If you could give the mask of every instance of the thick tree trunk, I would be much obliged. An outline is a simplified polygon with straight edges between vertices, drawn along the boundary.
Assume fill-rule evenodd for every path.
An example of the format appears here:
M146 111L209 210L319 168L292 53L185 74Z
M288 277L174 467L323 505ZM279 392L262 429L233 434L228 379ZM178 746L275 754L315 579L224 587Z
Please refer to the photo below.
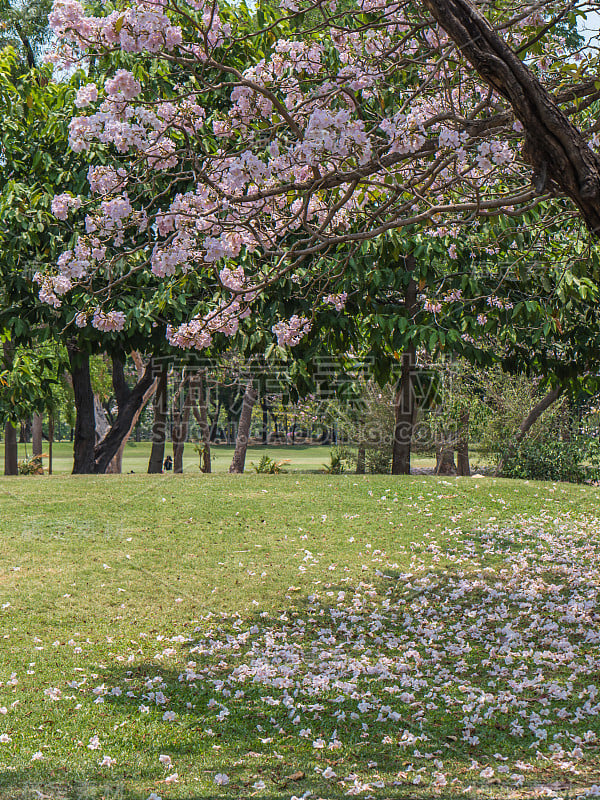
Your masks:
M81 351L73 344L69 343L67 347L76 409L76 420L74 432L74 451L73 474L92 474L95 470L94 454L95 436L94 398L91 384L89 368L89 355Z
M32 456L41 456L43 451L42 439L43 421L43 416L38 413L34 413L32 419Z
M459 416L459 425L457 451L457 475L469 477L471 474L469 459L469 410L465 409Z
M122 363L114 359L113 364L113 385L117 399L118 409L118 414L115 422L105 437L95 448L95 472L100 473L105 473L110 463L129 434L135 421L147 398L146 394L154 382L153 368L153 361L150 359L141 378L137 382L133 389L129 390L124 378Z
M154 396L153 407L154 417L152 431L152 447L148 467L148 474L154 474L161 473L164 460L164 455L167 429L168 385L168 372L167 367L163 365L159 373L156 392Z
M250 380L247 385L244 395L237 433L235 449L231 465L229 469L229 473L243 473L250 432L252 411L257 398L257 393Z
M4 437L4 475L18 475L18 452L17 429L8 421L5 426Z
M140 405L136 411L130 426L129 430L122 440L117 452L111 461L106 471L107 473L116 474L122 474L122 469L123 455L126 444L131 435L131 433L138 422L141 414L148 401L152 397L156 390L156 379L145 393L143 397Z
M600 234L600 159L594 154L581 133L571 122L521 58L508 46L479 11L467 0L424 0L425 5L438 23L447 33L481 77L497 92L511 104L515 114L523 125L526 135L523 153L533 167L532 181L539 194L549 190L556 196L564 193L572 199L589 227L596 235Z
M402 356L402 368L400 381L397 390L395 400L395 414L394 437L392 451L392 474L410 474L410 464L415 402L414 379L415 351L414 346L410 345Z
M416 400L414 382L414 373L416 362L416 354L415 345L409 344L403 354L401 375L396 394L395 403L395 415L394 436L392 450L392 474L410 474L411 445L414 427ZM406 290L405 299L405 306L408 317L412 317L416 310L417 284L411 276ZM410 263L405 265L410 268Z
M4 475L18 475L18 453L17 430L10 422L5 423L4 440ZM5 369L11 369L13 362L13 348L9 340L3 341L3 365Z
M147 390L142 397L140 404L135 411L128 430L123 437L114 456L105 470L106 474L121 474L124 449L144 407L156 389L156 379ZM124 363L119 359L113 357L113 385L117 399L118 409L126 404L130 394L130 390L125 380L124 369ZM144 366L140 355L135 350L132 354L136 366L138 381L144 377ZM100 439L105 439L106 432Z

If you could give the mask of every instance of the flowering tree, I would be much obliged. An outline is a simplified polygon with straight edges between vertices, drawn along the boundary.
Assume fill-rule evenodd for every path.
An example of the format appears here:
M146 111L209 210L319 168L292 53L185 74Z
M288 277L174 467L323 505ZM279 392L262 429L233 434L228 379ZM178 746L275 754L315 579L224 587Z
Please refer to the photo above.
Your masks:
M430 0L414 5L363 0L339 8L330 0L287 0L278 11L261 6L255 11L204 0L152 0L107 10L104 16L89 15L77 0L56 0L50 20L70 60L121 51L125 64L100 86L92 82L81 88L76 102L83 112L70 123L70 144L76 152L97 150L103 156L89 172L91 199L64 194L53 199L58 218L85 213L85 229L74 248L61 254L56 270L40 276L42 299L55 304L78 285L96 284L93 303L87 298L74 323L107 331L123 329L130 323L116 301L128 276L137 271L160 283L194 271L204 287L193 319L166 329L169 341L182 348L210 346L215 332L234 334L255 298L269 283L291 279L305 297L312 289L314 253L329 253L326 269L333 275L342 273L354 245L394 228L423 225L431 236L451 234L478 216L515 215L558 196L564 216L579 216L595 234L600 227L600 162L589 144L595 145L594 106L600 95L595 83L596 53L580 46L573 29L579 12L575 3L504 3L481 14L466 0ZM150 59L179 76L159 92L148 90L139 67ZM295 345L310 328L310 317L293 315L274 329L280 343ZM155 186L150 197L138 187Z

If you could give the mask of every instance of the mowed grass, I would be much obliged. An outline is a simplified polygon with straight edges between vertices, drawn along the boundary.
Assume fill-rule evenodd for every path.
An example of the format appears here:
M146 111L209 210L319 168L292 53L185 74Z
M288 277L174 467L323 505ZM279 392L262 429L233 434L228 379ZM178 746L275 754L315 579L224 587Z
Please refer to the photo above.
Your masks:
M284 461L283 469L292 472L319 472L323 470L323 465L330 462L330 447L319 445L301 445L289 446L276 445L249 447L245 466L249 472L253 471L252 463L258 464L264 454L277 461ZM151 449L151 442L130 442L126 444L123 460L123 473L146 473ZM69 442L58 442L53 444L53 474L71 474L73 458L73 445ZM212 472L228 472L235 448L225 445L212 445ZM186 446L184 452L184 473L199 475L199 457L190 441ZM413 467L435 467L435 459L426 456L412 456ZM18 457L23 460L32 455L31 444L20 443ZM0 473L4 468L4 449L0 445ZM171 445L167 444L164 456L172 455ZM46 456L43 461L46 471L48 467L48 460ZM476 454L473 462L476 466L479 460ZM43 453L47 456L47 442Z
M598 621L599 492L596 488L495 480L346 475L134 476L14 478L0 480L0 797L5 798L173 798L339 798L351 795L380 798L584 796L600 779L596 685L600 685Z

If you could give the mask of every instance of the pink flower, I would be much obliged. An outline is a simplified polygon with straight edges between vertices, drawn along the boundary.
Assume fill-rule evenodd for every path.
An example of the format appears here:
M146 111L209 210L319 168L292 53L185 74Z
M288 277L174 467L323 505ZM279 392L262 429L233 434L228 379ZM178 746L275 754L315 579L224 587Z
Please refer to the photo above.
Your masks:
M75 103L76 107L81 108L87 107L98 99L98 91L95 83L90 83L80 87L77 93Z

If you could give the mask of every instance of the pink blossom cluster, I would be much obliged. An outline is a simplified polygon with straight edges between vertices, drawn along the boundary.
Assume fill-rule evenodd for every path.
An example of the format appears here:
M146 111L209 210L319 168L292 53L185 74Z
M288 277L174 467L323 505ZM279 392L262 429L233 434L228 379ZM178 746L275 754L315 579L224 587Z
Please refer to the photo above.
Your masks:
M172 51L182 43L182 32L180 27L172 24L169 18L162 9L161 3L148 0L139 3L122 11L114 11L104 17L96 17L86 14L82 5L78 0L55 0L49 19L50 26L58 38L83 47L111 47L116 45L126 52L137 53L143 52L158 53L165 50Z
M322 299L325 303L333 305L337 311L341 311L345 306L347 299L347 295L346 291L341 293L333 294L329 294Z
M59 298L71 289L73 284L67 276L59 274L58 275L44 274L37 272L34 275L33 280L41 286L38 295L41 302L50 305L55 308L61 307L62 302Z
M398 112L391 118L386 118L381 121L380 127L388 137L391 151L395 153L415 153L422 148L427 138L424 124L430 114L426 109L417 107L412 109L407 113Z
M127 172L123 167L116 169L109 165L89 166L87 177L91 192L95 194L108 195L113 193L118 190L123 190L127 181Z
M165 277L173 275L179 270L184 273L191 265L195 261L201 261L201 257L200 252L195 250L188 236L183 232L179 232L177 235L161 246L155 245L152 251L151 260L151 272L158 277Z
M221 305L204 315L198 317L175 328L171 326L167 326L167 339L172 345L182 349L204 349L212 345L214 333L222 333L227 336L233 336L238 331L240 321L249 315L250 310L237 300L221 301Z
M288 345L291 347L298 345L302 338L308 334L312 327L312 322L307 318L302 316L294 315L287 321L281 321L272 326L272 330L276 336L278 346L284 346Z
M120 100L129 101L139 95L141 91L141 84L133 75L130 71L124 69L120 69L115 72L113 77L106 80L104 88L108 97L113 100Z
M371 145L362 120L352 119L350 110L345 109L335 112L324 109L320 109L313 112L309 117L302 141L297 145L291 157L296 158L311 165L318 165L324 158L345 159L351 155L355 155L359 164L363 164L369 161L372 155Z
M486 299L487 305L491 307L495 307L499 309L511 309L515 306L512 302L504 300L505 299L492 295Z
M117 332L124 329L126 320L126 316L123 312L115 311L105 311L99 308L95 310L92 319L92 326L102 332Z
M441 312L442 308L442 304L438 301L429 299L424 299L424 307L425 311L432 313L437 313Z
M500 165L510 163L514 158L514 154L507 142L493 141L485 141L478 144L476 161L478 166L484 170L488 170L492 169L494 165Z
M92 82L81 87L77 92L75 102L76 107L81 108L85 108L98 99L98 90L96 84Z
M378 14L378 25L326 22L318 35L289 35L255 57L243 71L232 70L227 50L218 51L228 39L242 33L235 22L223 24L217 5L207 0L191 0L183 13L165 0L143 0L100 16L88 15L78 0L55 0L50 22L59 38L83 52L147 52L175 59L183 71L194 72L200 60L222 77L199 88L198 76L173 88L175 93L149 97L134 68L118 70L105 81L102 91L90 82L78 92L78 105L86 111L70 121L70 146L79 153L97 141L127 158L128 168L91 166L88 177L96 206L86 219L86 232L79 253L70 251L58 268L70 279L96 273L118 256L118 249L139 240L139 234L147 230L151 274L161 279L203 265L215 265L215 288L234 290L242 306L227 298L205 315L170 333L183 347L194 341L203 347L216 331L227 333L235 328L233 317L247 312L255 276L245 274L238 285L233 262L255 251L267 262L284 257L290 232L310 248L347 242L366 226L412 224L433 219L432 236L453 235L441 225L436 212L457 197L480 208L505 192L506 177L521 179L514 165L518 126L503 139L496 130L484 131L496 101L476 78L461 84L446 79L440 51L452 44L436 25L415 25L414 13L405 5L363 0L361 9ZM175 186L190 188L157 208L153 201L135 200L131 187L154 176L158 170ZM311 327L306 319L294 317L274 331L284 344L294 344ZM207 101L216 85L232 87L215 109ZM415 77L410 87L394 82L392 103L390 77L406 70ZM70 201L56 202L57 212L65 219ZM450 259L459 257L453 240L446 246ZM330 302L340 311L341 296ZM439 303L427 300L435 314Z
M66 220L71 209L76 210L81 208L82 203L81 198L72 196L71 194L65 193L54 196L51 203L51 210L55 217L60 220Z

